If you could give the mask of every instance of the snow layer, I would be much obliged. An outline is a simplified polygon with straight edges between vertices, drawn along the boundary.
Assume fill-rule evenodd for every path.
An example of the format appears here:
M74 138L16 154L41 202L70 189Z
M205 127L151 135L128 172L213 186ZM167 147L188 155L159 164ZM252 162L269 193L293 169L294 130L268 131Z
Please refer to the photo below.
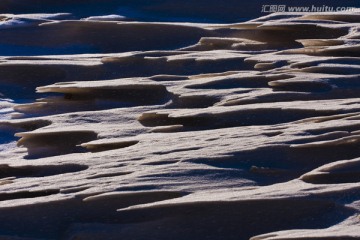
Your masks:
M1 90L0 113L0 239L250 239L254 240L317 239L360 239L360 72L359 13L319 14L274 14L242 23L228 24L164 23L131 21L99 11L105 17L92 17L81 20L69 19L69 15L7 14L2 19L0 45L24 47L19 55L0 57L0 82Z

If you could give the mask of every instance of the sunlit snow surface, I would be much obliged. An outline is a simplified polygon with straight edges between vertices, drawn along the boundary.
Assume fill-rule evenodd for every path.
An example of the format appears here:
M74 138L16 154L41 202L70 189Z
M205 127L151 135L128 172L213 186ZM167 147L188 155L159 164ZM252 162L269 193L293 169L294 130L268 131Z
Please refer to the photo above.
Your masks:
M323 13L278 13L260 17L262 0L250 6L237 0L225 2L214 1L153 1L95 0L81 1L10 0L0 2L0 85L0 239L178 239L243 240L334 239L339 240L360 239L360 12ZM346 1L343 6L358 6L358 1ZM326 1L330 5L339 1Z

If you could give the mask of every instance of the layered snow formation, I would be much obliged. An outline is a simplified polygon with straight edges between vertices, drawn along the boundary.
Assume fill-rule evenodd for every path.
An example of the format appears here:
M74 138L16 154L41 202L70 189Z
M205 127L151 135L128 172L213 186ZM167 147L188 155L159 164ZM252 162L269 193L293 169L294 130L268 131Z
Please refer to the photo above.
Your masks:
M322 239L341 240L360 239L360 13L277 13L240 23L222 24L204 23L142 22L122 13L112 14L99 7L100 14L84 15L75 20L72 14L36 14L26 12L1 14L0 19L0 87L0 239L120 239L149 240L153 239L266 240ZM10 1L1 1L0 6L11 8ZM62 1L65 13L68 1ZM26 0L17 2L26 6Z

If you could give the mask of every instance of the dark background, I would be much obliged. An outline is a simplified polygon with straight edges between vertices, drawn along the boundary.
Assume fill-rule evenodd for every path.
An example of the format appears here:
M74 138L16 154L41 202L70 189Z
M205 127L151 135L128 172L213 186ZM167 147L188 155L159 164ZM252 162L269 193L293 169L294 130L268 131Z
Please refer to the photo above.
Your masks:
M0 13L57 13L61 12L72 13L74 19L97 15L117 14L141 21L177 21L184 22L188 21L193 22L216 22L223 23L234 22L257 17L264 15L261 11L262 5L270 5L274 4L278 5L297 6L310 6L314 5L320 7L324 5L338 7L360 7L360 0L354 0L272 0L207 0L0 0Z

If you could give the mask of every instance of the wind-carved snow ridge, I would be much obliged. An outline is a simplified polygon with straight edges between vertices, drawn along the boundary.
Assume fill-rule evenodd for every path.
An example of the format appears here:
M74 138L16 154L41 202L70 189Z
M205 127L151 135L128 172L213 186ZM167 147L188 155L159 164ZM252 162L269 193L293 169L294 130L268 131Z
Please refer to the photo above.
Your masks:
M19 54L4 54L0 59L1 104L0 109L0 239L205 239L218 240L360 239L360 14L355 12L329 14L323 13L302 14L277 13L242 23L214 24L138 22L118 15L101 14L79 20L71 15L5 14L0 21L0 48L15 47Z

